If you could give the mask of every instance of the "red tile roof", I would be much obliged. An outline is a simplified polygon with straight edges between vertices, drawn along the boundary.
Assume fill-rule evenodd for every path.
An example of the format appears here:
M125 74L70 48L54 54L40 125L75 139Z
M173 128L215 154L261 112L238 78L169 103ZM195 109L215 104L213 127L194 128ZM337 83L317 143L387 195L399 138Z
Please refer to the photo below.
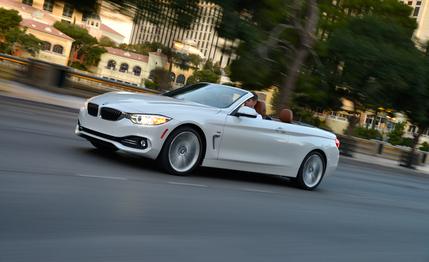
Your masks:
M101 24L100 29L103 31L109 32L110 33L115 34L119 36L124 37L123 35L114 30L108 26L104 24Z
M58 30L52 26L30 19L23 19L21 23L21 26L25 27L42 32L53 35L59 37L69 40L71 40L73 41L74 39L66 35Z
M148 56L131 52L116 48L109 47L105 47L105 48L109 54L115 55L131 59L147 63L148 61Z

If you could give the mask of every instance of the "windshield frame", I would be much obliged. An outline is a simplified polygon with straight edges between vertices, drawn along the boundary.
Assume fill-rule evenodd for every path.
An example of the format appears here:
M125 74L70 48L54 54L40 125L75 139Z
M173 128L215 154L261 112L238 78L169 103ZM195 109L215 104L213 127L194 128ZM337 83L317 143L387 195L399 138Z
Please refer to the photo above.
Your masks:
M228 109L233 108L235 108L237 104L240 105L249 98L244 99L242 98L252 95L249 91L234 87L225 85L211 83L201 82L203 83L199 83L182 87L174 90L168 91L160 95L169 97L180 100L180 99L176 98L175 96L182 94L183 94L208 86L220 86L226 88L235 89L240 91L244 93L243 94L233 102L233 103L226 107L217 107L205 104L204 104L189 100L183 100L186 101L196 103L206 106L222 110L226 110L231 111Z

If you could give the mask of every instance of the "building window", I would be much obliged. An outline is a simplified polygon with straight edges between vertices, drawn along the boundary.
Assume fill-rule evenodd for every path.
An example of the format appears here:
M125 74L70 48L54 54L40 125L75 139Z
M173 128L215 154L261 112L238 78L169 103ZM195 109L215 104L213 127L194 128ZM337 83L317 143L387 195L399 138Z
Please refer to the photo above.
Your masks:
M112 60L109 60L107 64L107 68L113 70L117 69L116 68L116 61Z
M411 6L412 5L412 1L408 1L408 3L407 4Z
M185 80L186 80L184 75L182 74L181 74L177 76L176 83L181 84L185 84Z
M133 71L134 75L136 76L140 76L141 74L141 67L137 66L134 66Z
M33 1L31 0L22 0L22 3L28 5L32 6L33 5Z
M420 7L416 6L418 7L415 7L413 14L413 16L417 17L418 16Z
M45 0L43 5L43 9L47 11L52 12L53 10L54 1L52 0Z
M46 51L50 51L51 49L51 43L50 43L46 41L45 40L42 44L42 45L41 49Z
M119 71L122 72L127 72L129 67L127 63L122 63L120 66Z
M54 45L53 50L53 52L61 54L63 54L63 50L64 50L63 46L59 45Z
M416 4L418 6L420 6L422 2L423 1L417 1Z
M68 17L71 18L73 14L73 7L70 3L66 2L64 4L63 15L64 17Z

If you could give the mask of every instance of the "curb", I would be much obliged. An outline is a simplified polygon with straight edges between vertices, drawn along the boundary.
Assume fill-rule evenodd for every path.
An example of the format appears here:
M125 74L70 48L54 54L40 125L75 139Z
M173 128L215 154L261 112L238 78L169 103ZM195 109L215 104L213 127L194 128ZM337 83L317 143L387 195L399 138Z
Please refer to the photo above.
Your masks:
M368 166L369 167L373 166L382 167L390 171L399 171L402 173L407 174L411 174L420 176L425 177L429 177L429 172L423 170L415 169L411 169L403 167L400 166L399 163L392 161L394 165L388 165L383 163L377 162L375 157L374 161L375 160L374 162L369 162L366 160L361 159L353 157L351 157L340 155L340 158L339 165L343 162L357 162L362 163Z

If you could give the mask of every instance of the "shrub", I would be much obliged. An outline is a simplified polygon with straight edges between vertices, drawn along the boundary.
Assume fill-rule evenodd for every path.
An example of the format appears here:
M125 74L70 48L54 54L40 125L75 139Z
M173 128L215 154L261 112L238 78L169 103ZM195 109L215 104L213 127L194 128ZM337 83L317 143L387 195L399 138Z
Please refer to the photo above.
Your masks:
M399 145L403 146L412 147L413 143L413 139L411 138L402 138L402 139Z
M424 151L429 152L429 143L425 142L423 142L419 149L422 151Z
M156 83L149 80L145 80L145 82L144 83L146 88L157 90L159 89L159 87Z
M366 139L373 139L382 140L382 135L378 130L374 129L370 129L363 127L356 127L353 131L353 136L354 136Z
M405 127L405 123L396 123L394 128L388 135L388 142L393 145L401 145L402 143Z
M72 62L70 66L73 68L84 71L88 71L88 70L85 65L79 62L75 61L76 62Z
M315 116L313 112L311 111L300 108L294 108L294 119L300 122L301 122L329 131L333 132L332 131L332 129L327 125L325 121L320 120L320 118Z

